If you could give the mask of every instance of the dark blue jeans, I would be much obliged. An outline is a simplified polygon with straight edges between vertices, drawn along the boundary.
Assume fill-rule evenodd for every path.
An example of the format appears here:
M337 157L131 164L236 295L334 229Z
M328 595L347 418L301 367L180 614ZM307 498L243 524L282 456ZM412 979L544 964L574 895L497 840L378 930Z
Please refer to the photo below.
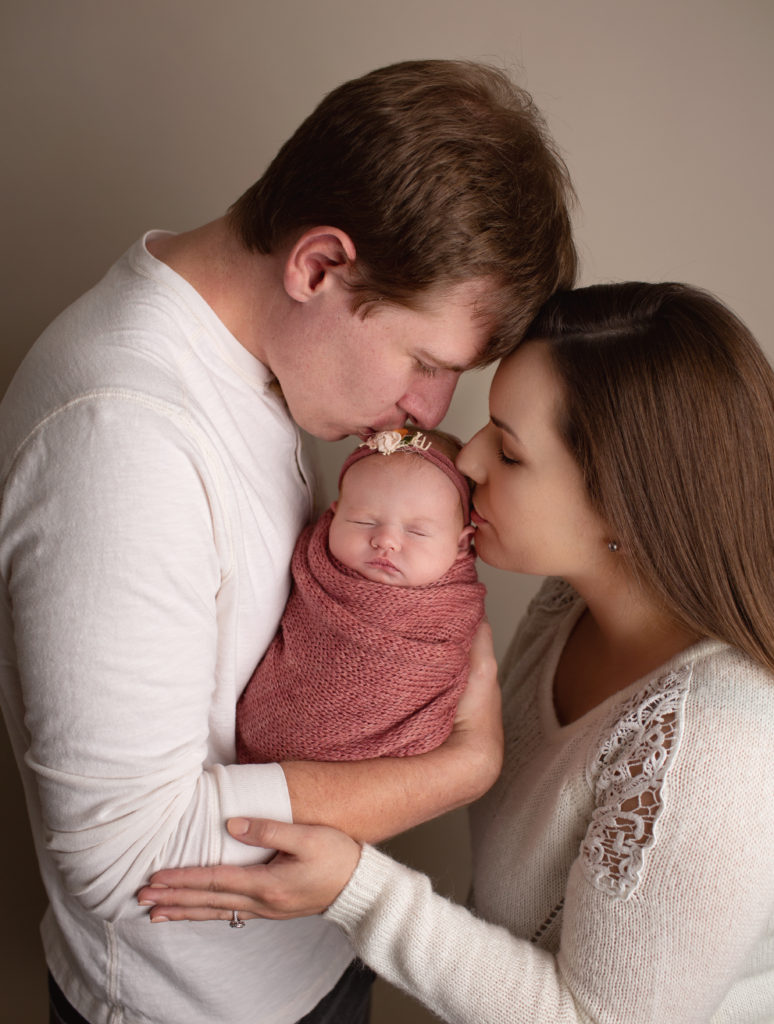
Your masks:
M376 976L373 971L356 958L344 973L335 987L318 1003L316 1007L301 1019L297 1024L368 1024L370 1016L371 990Z
M371 990L375 976L371 970L356 959L346 970L335 987L320 1002L317 1006L300 1020L297 1024L368 1024L370 1013ZM69 1003L49 972L48 976L50 1011L49 1024L90 1024Z

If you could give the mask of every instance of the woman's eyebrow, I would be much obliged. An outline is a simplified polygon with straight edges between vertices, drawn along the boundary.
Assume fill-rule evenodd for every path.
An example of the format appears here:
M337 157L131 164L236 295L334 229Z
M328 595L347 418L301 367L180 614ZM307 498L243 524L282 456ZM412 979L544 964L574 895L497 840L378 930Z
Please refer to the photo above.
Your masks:
M519 441L519 438L516 432L509 426L507 424L496 417L490 415L491 422L497 427L512 436L515 440Z

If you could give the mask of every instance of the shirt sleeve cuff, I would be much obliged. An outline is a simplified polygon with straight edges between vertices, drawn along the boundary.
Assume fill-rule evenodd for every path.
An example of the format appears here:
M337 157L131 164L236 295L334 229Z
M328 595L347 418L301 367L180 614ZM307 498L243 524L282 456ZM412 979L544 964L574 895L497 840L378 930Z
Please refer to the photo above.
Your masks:
M219 793L220 807L223 818L223 833L221 854L215 858L215 863L226 863L241 866L267 860L275 852L242 843L230 836L225 826L227 820L234 817L265 818L287 822L292 822L292 810L285 776L280 764L214 766L213 771Z

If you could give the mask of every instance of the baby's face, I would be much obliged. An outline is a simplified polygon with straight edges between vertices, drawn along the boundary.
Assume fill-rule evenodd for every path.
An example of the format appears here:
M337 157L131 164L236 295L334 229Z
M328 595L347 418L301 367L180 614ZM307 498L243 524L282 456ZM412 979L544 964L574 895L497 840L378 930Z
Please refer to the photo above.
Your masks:
M340 562L372 581L398 586L421 586L439 579L469 547L472 528L464 526L460 498L456 487L442 471L420 457L408 454L374 454L353 464L344 476L329 535L329 550Z

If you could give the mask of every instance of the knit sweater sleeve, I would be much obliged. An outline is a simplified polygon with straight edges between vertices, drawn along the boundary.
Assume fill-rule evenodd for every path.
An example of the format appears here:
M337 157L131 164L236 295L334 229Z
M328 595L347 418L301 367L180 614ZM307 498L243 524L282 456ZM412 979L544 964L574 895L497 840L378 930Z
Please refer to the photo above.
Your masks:
M510 934L506 929L480 920L468 910L434 893L427 877L395 862L373 847L365 846L354 876L325 916L342 927L360 957L388 981L413 995L449 1024L512 1024L513 1020L552 1022L590 1022L576 1005L553 956Z
M137 396L104 393L79 400L48 418L22 446L9 472L3 496L0 560L12 610L18 678L28 734L26 762L34 778L44 826L45 843L71 894L92 912L111 919L134 907L136 890L155 868L232 860L255 861L254 851L225 839L224 818L237 813L290 818L287 788L280 766L213 766L209 740L217 673L218 591L231 569L228 534L221 508L214 464L190 429L177 422L179 411Z

